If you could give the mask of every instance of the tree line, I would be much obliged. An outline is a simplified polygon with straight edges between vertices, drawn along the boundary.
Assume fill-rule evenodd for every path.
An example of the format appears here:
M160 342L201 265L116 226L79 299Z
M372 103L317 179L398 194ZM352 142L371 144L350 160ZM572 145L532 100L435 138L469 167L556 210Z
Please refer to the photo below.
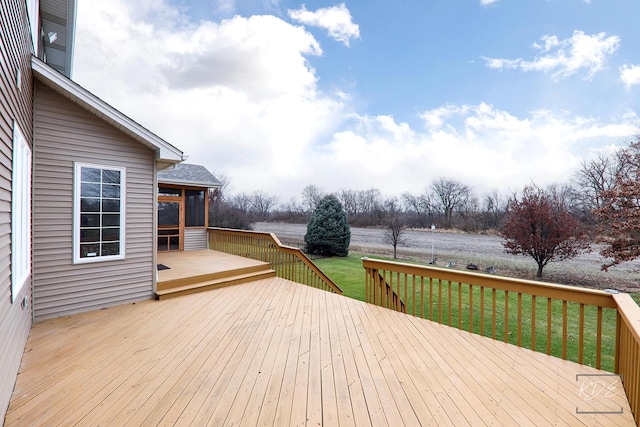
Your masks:
M538 276L542 276L542 269L549 262L570 258L589 248L589 242L598 239L607 244L601 254L609 259L603 269L640 256L640 136L635 141L608 154L602 154L592 159L583 161L569 182L556 184L541 188L532 183L524 188L504 194L494 190L478 196L473 188L457 180L445 177L438 177L419 194L403 193L399 196L384 197L378 189L358 190L342 189L332 195L341 205L350 226L379 226L385 228L385 239L393 248L395 257L397 245L402 244L402 231L407 228L456 228L470 232L494 230L505 238L504 246L507 252L532 256L538 264ZM210 194L210 225L231 228L249 228L252 222L268 220L287 222L307 223L327 193L316 185L308 185L303 189L300 203L295 197L285 204L279 204L276 197L259 190L252 193L227 196L228 180L222 176L223 187Z
M405 192L394 196L385 196L377 187L364 190L341 189L333 193L328 193L322 188L312 184L305 186L299 198L293 197L287 202L281 202L278 197L261 190L250 193L228 194L229 179L223 175L217 175L223 184L222 188L210 192L210 226L248 229L253 221L276 221L298 223L307 223L321 199L328 194L335 195L344 207L350 225L358 227L386 226L390 219L400 217L405 225L412 228L429 228L433 223L439 228L449 229L454 228L470 232L501 230L510 201L514 200L524 189L514 189L505 193L496 189L479 194L470 186L454 178L438 177L420 193ZM634 165L633 151L635 142L608 154L602 154L590 160L584 160L568 182L554 184L542 189L565 206L575 218L591 230L595 230L597 225L594 211L602 206L607 192L613 189L617 176L627 176L632 173ZM534 182L528 186L538 188Z

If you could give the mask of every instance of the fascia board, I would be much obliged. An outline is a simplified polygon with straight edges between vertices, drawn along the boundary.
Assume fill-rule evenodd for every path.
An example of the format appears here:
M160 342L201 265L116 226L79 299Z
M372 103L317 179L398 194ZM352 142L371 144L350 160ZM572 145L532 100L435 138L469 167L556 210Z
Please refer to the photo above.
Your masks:
M119 129L143 144L156 151L156 159L160 161L179 162L184 160L183 152L133 120L71 80L61 74L36 57L32 57L32 68L34 77L80 106Z

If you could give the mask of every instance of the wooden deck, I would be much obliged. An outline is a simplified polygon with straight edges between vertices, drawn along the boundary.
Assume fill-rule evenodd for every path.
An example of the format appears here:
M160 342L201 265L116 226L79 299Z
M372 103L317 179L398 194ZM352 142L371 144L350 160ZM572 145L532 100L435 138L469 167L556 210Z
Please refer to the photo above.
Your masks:
M199 425L311 425L391 425L560 425L634 425L628 404L618 378L593 376L603 372L289 281L273 278L160 301L148 301L36 323L31 332L6 419L6 425ZM608 388L597 393L584 384L602 381ZM623 414L580 414L576 412L617 411Z

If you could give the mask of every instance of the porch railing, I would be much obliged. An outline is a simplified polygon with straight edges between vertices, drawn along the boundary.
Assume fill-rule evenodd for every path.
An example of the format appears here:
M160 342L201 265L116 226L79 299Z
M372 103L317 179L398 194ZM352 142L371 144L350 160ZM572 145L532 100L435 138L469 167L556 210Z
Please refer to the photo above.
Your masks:
M215 228L208 228L209 249L270 263L272 269L276 271L277 276L282 278L329 291L335 293L342 294L340 287L321 271L299 248L283 245L273 233Z
M636 424L640 424L640 308L628 294L616 294L603 291L524 280L456 270L363 258L363 266L366 272L366 301L378 305L428 319L530 349L621 374L625 390L635 417Z

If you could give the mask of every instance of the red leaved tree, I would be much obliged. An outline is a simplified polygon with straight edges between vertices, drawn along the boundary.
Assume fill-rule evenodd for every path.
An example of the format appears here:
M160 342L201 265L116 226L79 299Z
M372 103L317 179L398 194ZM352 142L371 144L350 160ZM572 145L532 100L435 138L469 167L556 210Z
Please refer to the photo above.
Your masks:
M618 153L619 158L624 159L628 168L617 174L615 184L612 189L601 192L602 205L594 211L599 221L598 226L598 231L606 245L600 252L602 256L614 259L602 265L603 271L622 262L632 260L640 256L640 140L633 143Z
M590 249L586 233L581 225L570 213L560 200L555 199L549 194L540 189L526 186L519 201L516 196L510 201L503 226L503 237L507 240L503 244L508 253L530 256L535 260L538 266L537 277L542 277L543 268L550 262L568 259Z

